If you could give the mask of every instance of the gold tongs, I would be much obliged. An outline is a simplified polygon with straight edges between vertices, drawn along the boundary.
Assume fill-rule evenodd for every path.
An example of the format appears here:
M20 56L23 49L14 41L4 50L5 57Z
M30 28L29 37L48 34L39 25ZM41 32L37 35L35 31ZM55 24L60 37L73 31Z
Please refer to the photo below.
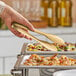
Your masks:
M30 34L23 29L25 29L29 30L26 26L16 23L15 22L12 26L14 29L27 36L37 41L42 45L48 49L53 51L57 51L56 45L55 47L53 44L52 44L48 42L41 40L38 39ZM35 30L34 32L41 34L45 36L49 39L56 43L61 44L59 45L64 45L65 44L63 40L57 36L56 35L48 34L40 31L36 29Z

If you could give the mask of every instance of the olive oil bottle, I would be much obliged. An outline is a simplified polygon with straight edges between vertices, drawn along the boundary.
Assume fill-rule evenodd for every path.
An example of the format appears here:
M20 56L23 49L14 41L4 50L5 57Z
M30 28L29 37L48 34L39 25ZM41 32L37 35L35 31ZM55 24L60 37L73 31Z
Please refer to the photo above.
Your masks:
M61 10L60 15L61 19L60 17L60 22L61 26L65 26L65 16L66 12L65 1L67 0L62 0L60 4L60 12Z
M40 18L43 20L47 21L48 19L48 15L47 17L48 13L47 11L48 7L48 0L41 0L41 14Z
M66 0L65 4L66 10L66 12L65 17L66 15L65 22L65 26L70 27L68 26L72 26L72 4L71 0Z
M48 23L50 27L57 27L58 26L57 19L57 8L58 4L57 6L57 0L49 0L48 11Z
M61 25L61 6L60 8L61 2L63 0L57 0L58 4L58 13L57 11L58 15L58 25Z
M60 25L65 27L72 26L72 18L71 15L72 15L71 11L72 13L71 8L72 4L71 0L61 0L60 4L59 2L59 8L61 8L57 11L60 11L59 15L60 13L58 20L60 21L58 21Z

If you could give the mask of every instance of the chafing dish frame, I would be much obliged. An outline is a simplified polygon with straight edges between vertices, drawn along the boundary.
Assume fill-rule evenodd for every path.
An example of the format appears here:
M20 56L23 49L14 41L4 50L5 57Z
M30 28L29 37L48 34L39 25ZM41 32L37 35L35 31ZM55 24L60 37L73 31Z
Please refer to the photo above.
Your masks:
M36 54L41 55L48 55L46 56L51 55L52 55L56 53L58 53L60 55L76 55L76 52L67 52L69 51L65 52L60 52L46 51L47 52L43 51L45 52L41 51L35 52L31 51L27 51L26 46L27 48L28 43L24 43L22 47L21 52L17 57L18 58L16 63L14 67L15 68L11 70L11 74L14 76L16 74L13 72L20 71L21 72L21 76L28 76L28 72L30 68L35 69L55 69L55 71L63 70L72 69L76 69L76 66L56 66L58 67L54 66L49 66L51 67L47 66L28 66L24 67L23 65L21 68L20 64L22 59L24 55Z

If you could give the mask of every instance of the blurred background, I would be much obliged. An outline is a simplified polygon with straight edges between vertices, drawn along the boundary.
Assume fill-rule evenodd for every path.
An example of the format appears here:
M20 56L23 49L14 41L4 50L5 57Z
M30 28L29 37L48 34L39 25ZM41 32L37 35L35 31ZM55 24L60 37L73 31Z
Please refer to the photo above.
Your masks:
M31 22L35 28L37 28L42 31L47 33L51 33L59 36L65 40L67 42L69 42L76 43L76 0L1 0L3 1L14 9L21 14ZM3 74L9 74L11 69L12 69L15 63L17 56L21 51L21 50L23 43L30 43L34 42L34 40L30 41L22 38L22 39L17 37L10 32L2 19L0 17L0 73ZM33 33L30 33L40 39L49 41L50 43L50 41L43 36Z
M74 23L75 25L76 21L76 11L75 9L76 5L76 1L74 0L65 0L67 1L63 0L11 0L13 1L9 0L1 0L3 1L7 4L11 6L12 7L26 18L34 25L34 27L38 28L42 28L50 26L51 27L57 27L61 26L65 27L70 26L72 27ZM0 29L6 29L8 28L4 25L3 24L3 23L0 19Z

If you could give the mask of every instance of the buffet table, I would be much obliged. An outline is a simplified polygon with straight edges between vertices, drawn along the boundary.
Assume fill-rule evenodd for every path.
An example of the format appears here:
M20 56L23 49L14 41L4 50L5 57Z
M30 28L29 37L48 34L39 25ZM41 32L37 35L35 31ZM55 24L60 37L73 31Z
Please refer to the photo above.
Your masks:
M2 31L1 29L0 34L0 47L1 45L0 50L1 50L0 53L0 68L1 66L0 71L1 69L0 73L10 73L10 69L12 68L15 63L17 54L19 54L22 46L24 42L25 44L27 41L27 43L31 42L30 43L34 42L34 40L30 41L25 39L21 38L23 39L17 37L8 30L6 31ZM65 40L65 41L70 42L76 43L76 28L64 28L58 27L60 28L48 28L44 29L46 28L42 29L38 29L44 32L49 33L55 34L59 36ZM41 35L31 32L31 34L39 38L40 39L50 41L48 39Z

